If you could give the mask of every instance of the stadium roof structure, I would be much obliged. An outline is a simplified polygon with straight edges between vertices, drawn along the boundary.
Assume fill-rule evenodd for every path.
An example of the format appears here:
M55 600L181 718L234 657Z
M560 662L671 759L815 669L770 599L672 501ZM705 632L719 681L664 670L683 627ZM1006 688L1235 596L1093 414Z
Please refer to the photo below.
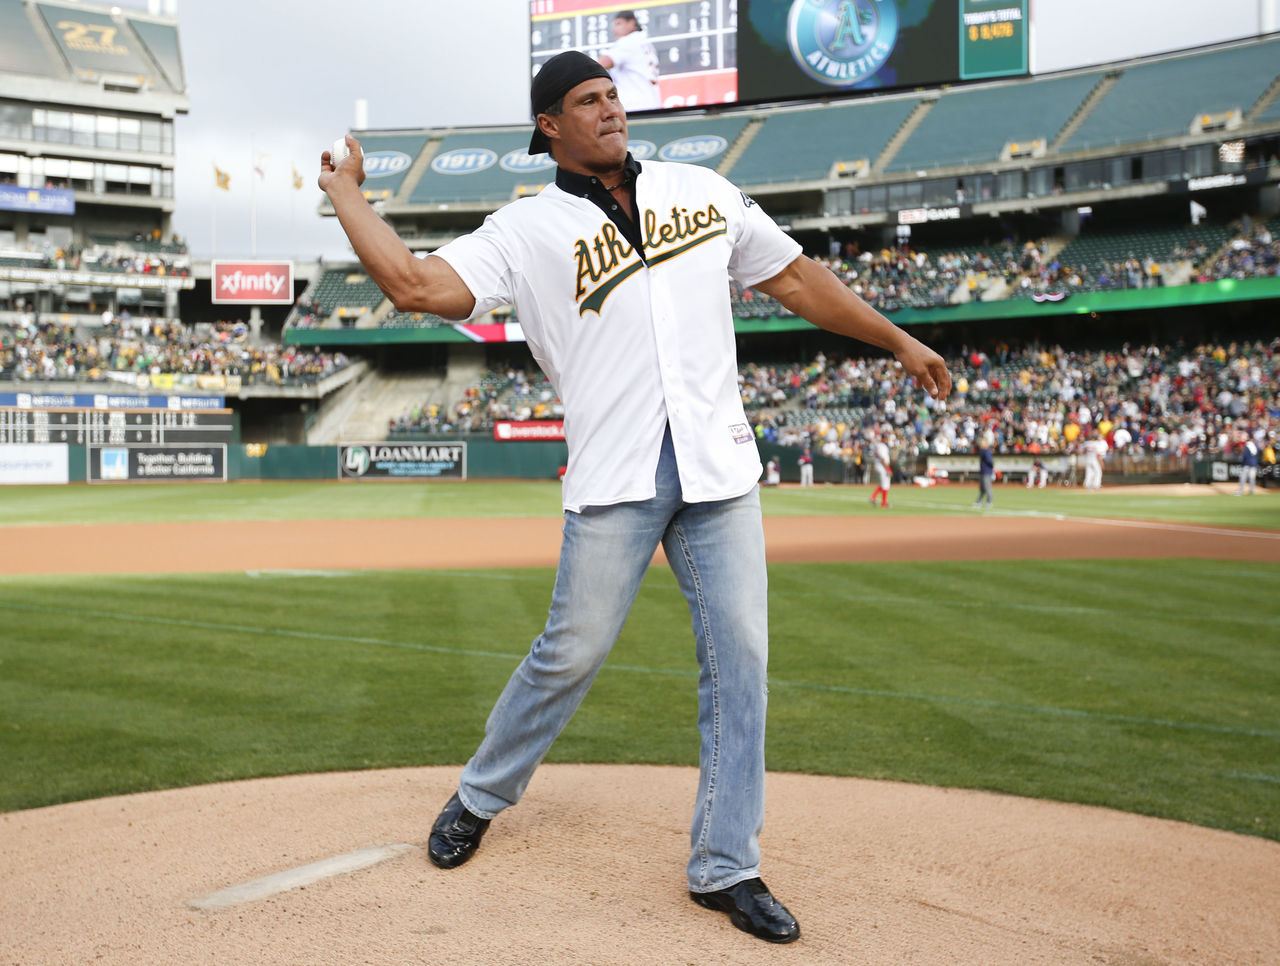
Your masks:
M188 106L185 75L175 19L106 5L59 2L55 0L0 0L0 96L108 108L138 108L136 95L146 94L145 112L186 113Z
M765 200L774 216L797 232L894 224L900 211L946 203L964 207L960 217L1080 204L1185 191L1190 179L1240 172L1240 166L1218 159L1222 143L1280 135L1280 34L1199 49L1047 75L908 91L860 98L747 107L724 106L631 121L630 135L635 156L706 164ZM551 179L555 166L546 156L531 157L523 150L530 126L513 126L352 132L373 146L392 138L413 144L393 172L372 171L364 191L412 248L429 251L479 224L485 214L540 189ZM1139 176L1114 177L1111 170L1072 177L1081 164L1171 149L1185 154L1144 168ZM323 201L320 214L333 214Z

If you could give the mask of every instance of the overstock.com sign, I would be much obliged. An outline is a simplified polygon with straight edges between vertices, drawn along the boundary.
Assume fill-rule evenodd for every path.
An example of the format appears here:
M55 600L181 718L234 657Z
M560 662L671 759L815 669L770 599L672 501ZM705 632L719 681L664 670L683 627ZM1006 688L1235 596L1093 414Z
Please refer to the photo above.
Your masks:
M293 262L270 262L262 261L240 262L212 261L212 303L217 304L234 304L253 305L293 303Z

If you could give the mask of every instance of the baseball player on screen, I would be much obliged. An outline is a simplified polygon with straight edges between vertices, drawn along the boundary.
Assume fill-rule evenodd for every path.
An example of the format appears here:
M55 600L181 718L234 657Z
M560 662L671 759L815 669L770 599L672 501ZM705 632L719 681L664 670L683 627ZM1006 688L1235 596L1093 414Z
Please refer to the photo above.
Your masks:
M481 227L424 259L416 258L362 196L363 154L354 137L336 169L324 151L319 179L363 265L399 310L431 312L452 319L472 319L505 304L515 304L531 351L563 401L569 457L563 484L563 541L547 623L497 701L480 744L431 831L428 852L435 865L451 869L471 859L493 818L520 800L538 764L579 706L615 642L658 544L662 545L690 610L699 666L700 773L686 874L692 900L729 915L733 925L769 942L792 942L800 927L760 878L759 836L764 819L768 588L759 490L760 458L739 394L729 278L773 296L798 315L824 328L889 350L923 389L941 399L952 383L941 357L871 308L813 260L748 197L712 170L692 164L637 162L628 152L627 121L616 86L601 63L573 50L549 59L534 79L530 97L535 126L529 153L551 152L558 166L555 180L533 198L514 202L490 215Z
M601 65L608 69L618 91L619 98L625 111L633 112L656 109L663 106L659 86L660 62L654 46L645 37L634 10L624 10L616 13L613 19L612 28L615 40L599 58Z

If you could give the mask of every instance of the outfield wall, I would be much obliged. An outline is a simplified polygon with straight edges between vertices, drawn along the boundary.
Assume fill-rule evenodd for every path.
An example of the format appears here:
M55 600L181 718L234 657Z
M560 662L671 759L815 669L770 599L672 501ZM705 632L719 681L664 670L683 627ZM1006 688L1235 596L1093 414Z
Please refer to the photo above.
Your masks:
M27 485L114 482L214 482L244 480L346 480L351 481L459 479L557 479L567 462L567 445L562 441L499 442L488 436L458 436L436 440L384 441L325 446L205 443L85 445L54 443L0 445L0 484ZM1107 461L1105 480L1108 485L1161 482L1236 483L1240 475L1240 463L1220 457L1160 466L1123 460ZM903 483L941 471L957 481L977 476L977 456L970 453L897 461L897 480ZM815 483L864 483L870 481L858 467L814 454ZM798 449L763 442L759 444L762 461L777 459L783 483L799 481ZM1053 482L1080 482L1081 468L1075 455L1045 454L1044 461ZM1022 479L1034 458L1021 454L996 455L996 468L1007 478ZM1259 486L1280 485L1276 466L1263 466L1258 473Z

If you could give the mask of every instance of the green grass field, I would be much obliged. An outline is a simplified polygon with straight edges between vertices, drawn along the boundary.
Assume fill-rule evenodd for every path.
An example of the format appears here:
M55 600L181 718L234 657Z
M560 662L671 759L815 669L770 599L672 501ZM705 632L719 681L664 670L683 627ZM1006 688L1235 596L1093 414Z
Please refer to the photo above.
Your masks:
M775 565L771 569L772 650L769 767L780 770L894 779L1096 804L1280 839L1280 650L1275 637L1280 565L1194 560ZM9 810L111 794L253 776L354 768L461 763L475 748L492 701L545 619L553 572L532 570L369 572L330 575L265 574L0 578L0 809ZM242 483L232 485L12 488L0 489L0 525L156 520L558 515L555 484L370 485ZM552 750L550 761L696 763L695 666L688 613L668 571L650 572L619 644L579 714ZM999 488L996 512L1138 517L1280 530L1276 497L1172 496ZM769 515L871 512L864 488L821 487L765 493ZM893 514L971 514L972 486L895 490Z

